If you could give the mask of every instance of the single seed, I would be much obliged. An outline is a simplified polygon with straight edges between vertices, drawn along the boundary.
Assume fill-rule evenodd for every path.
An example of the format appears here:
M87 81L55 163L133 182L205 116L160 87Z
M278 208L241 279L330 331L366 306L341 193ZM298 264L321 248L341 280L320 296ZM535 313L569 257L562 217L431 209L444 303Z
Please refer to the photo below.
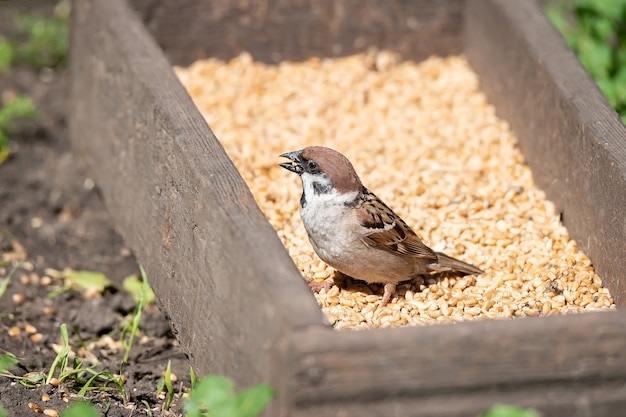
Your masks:
M43 413L43 409L40 406L35 403L29 402L28 405L29 408L37 413Z
M44 306L43 309L43 313L47 315L52 315L56 314L56 310L52 307L50 306Z
M12 299L15 304L21 304L25 302L25 298L23 294L19 293L16 293L12 295Z

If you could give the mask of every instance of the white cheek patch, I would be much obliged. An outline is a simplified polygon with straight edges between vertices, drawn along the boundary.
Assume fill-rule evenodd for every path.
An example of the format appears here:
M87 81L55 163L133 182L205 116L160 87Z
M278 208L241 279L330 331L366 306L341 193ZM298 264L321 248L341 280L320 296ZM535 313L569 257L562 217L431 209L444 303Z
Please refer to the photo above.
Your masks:
M327 194L332 191L332 184L330 180L324 176L320 175L313 175L306 172L301 175L303 186L303 191L305 196L307 200L310 200L314 195Z

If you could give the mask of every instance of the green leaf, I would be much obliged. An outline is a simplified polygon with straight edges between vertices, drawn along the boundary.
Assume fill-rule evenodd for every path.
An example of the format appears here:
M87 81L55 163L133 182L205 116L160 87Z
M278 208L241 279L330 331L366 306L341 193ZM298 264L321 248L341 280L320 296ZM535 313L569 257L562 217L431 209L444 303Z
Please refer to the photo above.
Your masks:
M209 375L201 378L197 383L190 395L186 403L186 409L188 417L199 417L204 415L204 410L210 410L210 417L232 417L237 407L237 399L233 393L234 386L232 380L225 377Z
M612 20L603 18L598 18L591 22L591 30L593 35L600 41L607 42L614 33L614 25Z
M171 362L172 361L168 360L167 368L166 369L164 379L165 385L168 393L165 408L166 412L170 408L174 398L174 391L171 378Z
M18 18L17 23L19 29L24 33L26 40L18 44L16 48L16 54L19 60L27 63L36 69L48 67L52 68L64 65L67 59L69 47L69 29L68 20L65 16L51 18L38 16L31 13L24 13Z
M67 408L65 409L61 415L61 417L100 417L100 413L94 405L85 401L81 401L72 404Z
M537 411L533 409L523 409L519 407L511 405L495 405L484 413L483 413L478 417L541 417L541 414Z
M256 417L267 405L274 396L274 392L272 388L266 385L261 384L259 385L252 386L240 392L237 397L238 406L237 417Z
M5 354L5 355L0 356L0 373L12 368L13 367L18 364L18 361L13 356Z
M98 272L86 271L71 271L63 277L70 281L72 286L87 290L93 289L101 293L108 287L112 285L111 281L102 273Z
M125 290L132 296L136 303L139 303L142 299L145 290L148 294L145 294L146 300L145 299L146 304L153 303L155 300L155 294L149 286L144 286L144 281L136 275L132 275L124 278L122 285Z
M0 112L0 131L9 132L12 128L12 124L16 119L23 118L31 118L35 119L39 118L39 114L31 99L28 96L18 95L1 107Z
M579 14L582 9L588 13L592 13L597 16L607 19L614 19L618 17L620 12L626 7L626 0L576 0L575 5L576 10Z

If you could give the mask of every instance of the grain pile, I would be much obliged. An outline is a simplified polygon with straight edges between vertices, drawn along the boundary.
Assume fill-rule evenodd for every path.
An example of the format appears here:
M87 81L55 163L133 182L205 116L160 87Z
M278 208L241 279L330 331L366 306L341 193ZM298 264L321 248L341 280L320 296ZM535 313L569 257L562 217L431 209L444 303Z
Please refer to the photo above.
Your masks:
M477 77L463 57L431 58L420 63L402 62L389 52L382 52L332 59L313 59L300 63L283 62L275 67L255 62L246 53L227 63L216 60L198 61L188 68L176 68L177 74L250 187L258 203L306 279L321 282L335 273L316 257L311 247L298 214L301 181L278 166L279 154L312 145L325 145L339 150L352 161L364 184L395 210L432 248L479 266L487 272L478 277L419 278L398 287L398 295L384 308L377 310L383 286L348 283L344 289L334 286L315 295L319 304L336 328L359 328L427 324L485 318L501 318L544 315L614 308L613 300L585 254L570 239L553 206L536 187L506 121L499 120L478 86Z

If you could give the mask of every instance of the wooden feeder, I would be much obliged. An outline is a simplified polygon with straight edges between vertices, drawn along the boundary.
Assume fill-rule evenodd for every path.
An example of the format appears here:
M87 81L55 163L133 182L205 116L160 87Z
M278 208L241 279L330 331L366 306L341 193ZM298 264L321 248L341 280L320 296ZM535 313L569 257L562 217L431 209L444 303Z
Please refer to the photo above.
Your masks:
M262 61L353 54L374 46L397 51L406 59L419 60L431 55L466 54L497 114L511 124L537 183L556 204L569 231L592 260L619 307L626 302L625 266L626 242L626 128L533 0L369 1L333 1L261 0L257 1L143 0L74 0L72 12L71 89L70 128L72 143L98 185L116 225L147 271L154 290L196 372L225 374L242 386L263 382L273 385L278 394L265 416L474 416L498 402L537 407L545 416L622 416L626 401L626 314L622 311L504 320L486 320L453 325L338 332L324 324L323 315L302 278L235 167L177 79L171 66L213 56L228 59L245 50Z

